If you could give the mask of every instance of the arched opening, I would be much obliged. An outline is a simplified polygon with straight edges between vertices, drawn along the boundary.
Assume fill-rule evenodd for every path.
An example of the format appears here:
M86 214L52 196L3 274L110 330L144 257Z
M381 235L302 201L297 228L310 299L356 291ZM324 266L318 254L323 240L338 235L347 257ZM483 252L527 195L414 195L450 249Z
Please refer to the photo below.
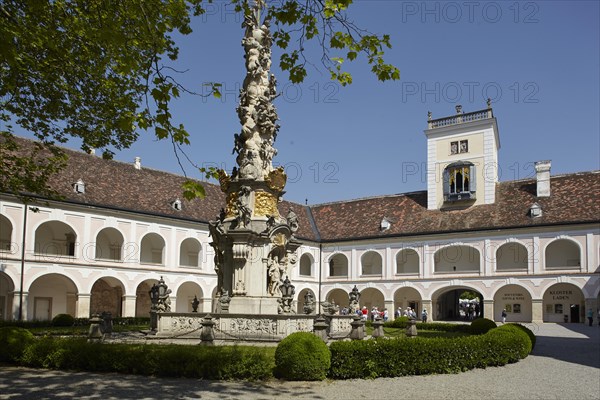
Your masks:
M484 316L484 299L482 294L475 289L465 286L460 287L454 287L441 289L432 296L432 304L434 320L470 320Z
M382 276L382 257L378 252L374 251L368 251L362 255L361 260L361 275Z
M377 289L373 288L366 288L361 291L361 296L359 302L360 307L366 307L370 312L375 306L380 312L384 310L385 304L383 293Z
M111 277L105 277L97 280L92 287L91 291L90 306L90 314L101 314L106 312L110 312L114 318L122 316L122 306L124 290L124 286L118 279Z
M0 272L0 320L10 320L16 318L12 315L13 305L13 293L16 289L12 280L9 276L2 272Z
M509 242L499 247L496 252L496 270L501 271L513 271L522 270L526 271L528 267L528 252L525 246L516 242Z
M12 224L9 219L5 216L0 214L0 251L4 251L11 252L13 251L12 246L12 238L13 228Z
M420 319L420 314L422 310L421 295L416 289L409 287L398 288L394 294L394 306L397 311L399 307L404 312L409 306L412 311L413 309ZM390 315L395 315L394 312L390 312ZM432 310L428 310L428 314L429 312Z
M144 281L139 284L136 290L136 306L135 317L150 317L151 301L149 292L154 284L158 284L158 280L154 279L149 279Z
M582 290L578 287L569 283L558 283L551 286L544 292L543 299L543 322L558 322L577 323L584 321L585 307L585 299Z
M316 303L317 299L314 292L310 288L305 288L300 291L298 295L297 302L297 314L301 315L305 314L315 314L317 310L317 305ZM305 312L311 310L305 310L304 307L306 303L307 295L311 295L314 303L312 312Z
M198 300L198 305L197 312L204 312L204 297L203 292L201 288L197 283L193 282L185 282L178 288L176 296L176 303L175 312L188 313L193 312L193 308L192 303L194 302L194 298Z
M312 255L308 253L305 253L301 256L300 261L300 265L299 272L300 276L311 276L313 275L312 270L313 263L314 261Z
M36 254L50 256L75 256L76 235L74 230L67 224L59 221L50 221L42 224L36 229L35 236L35 243L34 250Z
M183 240L180 246L180 255L179 266L200 267L201 253L201 244L197 239L193 238L188 238Z
M122 251L124 240L123 236L116 228L103 228L98 234L96 240L95 257L97 260L120 261L122 260Z
M545 252L545 263L547 269L558 269L579 268L581 264L581 259L580 248L574 241L567 239L558 239L547 245Z
M415 275L419 273L419 267L420 261L418 253L413 249L405 249L398 252L396 256L396 274L413 274Z
M329 261L329 277L348 277L348 261L347 257L343 254L338 253L332 256Z
M532 322L532 297L528 290L519 285L511 284L499 288L494 295L494 315L490 318L496 321L502 321L502 311L505 310L507 315L506 322Z
M165 242L163 238L159 235L155 233L149 233L143 237L141 242L140 259L140 263L153 264L158 264L162 265L164 261L164 252Z
M333 289L327 294L325 298L329 303L333 303L338 306L339 306L340 310L344 307L349 307L349 296L348 292L347 292L342 289Z
M76 285L67 277L60 274L52 273L38 278L32 283L28 291L27 314L29 320L50 320L55 316L59 314L68 314L75 317L77 312L77 297L78 293Z
M475 248L470 246L458 245L454 245L445 247L437 251L434 256L435 273L451 273L455 272L460 273L470 273L479 272L480 266L480 252Z

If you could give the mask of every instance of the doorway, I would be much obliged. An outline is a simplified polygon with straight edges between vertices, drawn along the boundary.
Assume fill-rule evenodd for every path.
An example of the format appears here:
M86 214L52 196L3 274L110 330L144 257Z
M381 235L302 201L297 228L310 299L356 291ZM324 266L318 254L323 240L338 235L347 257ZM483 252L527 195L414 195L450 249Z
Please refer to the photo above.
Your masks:
M571 304L570 307L570 321L573 323L579 323L580 321L580 309L579 305L575 304Z
M34 300L34 320L46 321L51 319L52 298L48 297L36 297Z

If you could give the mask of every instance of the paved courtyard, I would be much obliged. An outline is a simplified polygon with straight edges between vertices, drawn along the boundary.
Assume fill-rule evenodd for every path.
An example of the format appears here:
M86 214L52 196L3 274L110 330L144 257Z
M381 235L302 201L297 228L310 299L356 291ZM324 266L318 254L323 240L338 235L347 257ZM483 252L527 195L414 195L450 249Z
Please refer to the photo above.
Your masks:
M532 355L518 363L501 367L470 371L454 375L439 375L363 380L312 382L284 382L254 383L152 378L127 375L78 373L30 369L0 366L0 399L139 399L378 399L512 399L554 399L569 400L600 399L600 327L580 324L529 324L538 336L537 345Z

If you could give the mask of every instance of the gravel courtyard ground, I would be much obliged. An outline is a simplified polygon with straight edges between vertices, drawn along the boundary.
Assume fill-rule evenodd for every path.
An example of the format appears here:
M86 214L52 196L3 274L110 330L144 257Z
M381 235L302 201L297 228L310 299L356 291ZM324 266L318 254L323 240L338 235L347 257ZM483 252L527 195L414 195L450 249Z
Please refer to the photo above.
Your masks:
M528 324L538 337L537 345L532 355L516 364L482 370L476 370L454 375L438 375L362 380L313 382L284 382L254 383L152 378L127 375L76 373L0 366L0 399L138 399L343 399L483 399L487 400L504 399L525 399L600 400L600 327L580 324Z

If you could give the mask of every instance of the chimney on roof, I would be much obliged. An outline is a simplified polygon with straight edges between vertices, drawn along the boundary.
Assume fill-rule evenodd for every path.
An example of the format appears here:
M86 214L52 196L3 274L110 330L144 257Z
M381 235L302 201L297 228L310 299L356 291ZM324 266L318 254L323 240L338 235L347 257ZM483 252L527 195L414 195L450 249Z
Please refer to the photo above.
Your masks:
M535 162L536 177L537 189L537 197L550 197L551 190L550 183L550 175L551 163L550 159L545 161L541 161Z
M141 157L135 157L134 167L139 170L141 170Z

